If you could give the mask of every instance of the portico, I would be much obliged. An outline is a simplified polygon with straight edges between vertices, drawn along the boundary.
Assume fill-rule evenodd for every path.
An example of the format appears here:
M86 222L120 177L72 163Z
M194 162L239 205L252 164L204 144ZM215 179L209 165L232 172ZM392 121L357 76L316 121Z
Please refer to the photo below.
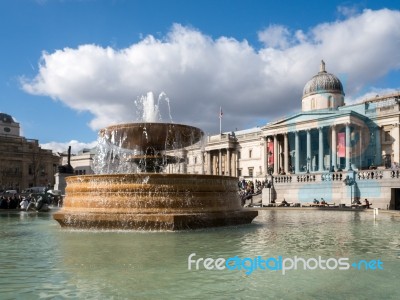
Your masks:
M371 160L371 155L374 151L370 149L373 145L370 141L371 132L378 136L380 135L379 128L367 123L365 117L350 110L339 110L334 112L330 111L304 112L287 119L268 124L262 128L263 136L272 143L273 167L273 174L305 173L335 171L340 170L348 171L353 169L366 168Z

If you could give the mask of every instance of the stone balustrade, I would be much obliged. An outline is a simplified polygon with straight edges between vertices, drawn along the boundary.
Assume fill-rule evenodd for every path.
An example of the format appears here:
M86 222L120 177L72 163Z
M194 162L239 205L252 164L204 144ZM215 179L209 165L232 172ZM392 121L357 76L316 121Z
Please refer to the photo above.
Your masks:
M327 173L322 173L300 174L278 175L273 177L274 184L293 183L299 183L330 182L328 181L339 182L345 180L346 178L352 172L331 172ZM354 171L354 180L359 182L364 181L371 180L400 179L400 170L388 170L366 170Z

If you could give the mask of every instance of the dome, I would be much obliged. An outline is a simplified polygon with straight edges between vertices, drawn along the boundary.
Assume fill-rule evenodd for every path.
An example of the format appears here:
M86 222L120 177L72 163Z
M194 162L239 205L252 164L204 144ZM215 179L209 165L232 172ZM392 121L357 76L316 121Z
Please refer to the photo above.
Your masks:
M325 64L323 60L321 62L320 72L307 82L304 88L303 93L303 98L314 94L327 93L336 93L344 95L343 87L341 81L334 75L325 71Z
M9 115L4 113L0 113L0 121L4 123L14 123L14 122L13 118Z

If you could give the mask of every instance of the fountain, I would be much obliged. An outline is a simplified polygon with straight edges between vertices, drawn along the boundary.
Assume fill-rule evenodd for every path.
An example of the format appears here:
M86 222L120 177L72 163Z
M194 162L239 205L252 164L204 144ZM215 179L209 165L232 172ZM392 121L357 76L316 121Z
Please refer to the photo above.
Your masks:
M142 104L144 109L143 122L129 123L110 126L100 130L98 147L94 168L96 175L71 176L66 178L67 184L63 208L52 216L64 227L103 229L177 230L244 224L250 223L258 215L257 211L246 210L242 209L237 191L237 178L225 176L181 174L167 174L163 172L168 164L182 164L186 161L184 148L200 141L204 134L199 128L181 124L156 122L159 105L154 105L153 93L148 93Z

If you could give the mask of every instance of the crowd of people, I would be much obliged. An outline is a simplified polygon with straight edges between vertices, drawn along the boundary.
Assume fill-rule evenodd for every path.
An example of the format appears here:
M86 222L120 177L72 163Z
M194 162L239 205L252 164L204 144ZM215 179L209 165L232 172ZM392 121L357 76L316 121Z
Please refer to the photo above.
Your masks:
M243 179L239 181L238 182L239 194L241 198L242 206L245 204L246 200L252 199L253 195L257 195L257 194L261 193L262 187L264 186L264 182L257 180L256 179L254 183L252 180L245 181L247 180Z
M41 195L41 194L36 195L30 194L26 196L14 194L12 195L4 195L0 196L0 209L3 210L9 209L22 210L45 210L49 205L62 206L61 196L59 200L55 197L49 197L45 194Z

